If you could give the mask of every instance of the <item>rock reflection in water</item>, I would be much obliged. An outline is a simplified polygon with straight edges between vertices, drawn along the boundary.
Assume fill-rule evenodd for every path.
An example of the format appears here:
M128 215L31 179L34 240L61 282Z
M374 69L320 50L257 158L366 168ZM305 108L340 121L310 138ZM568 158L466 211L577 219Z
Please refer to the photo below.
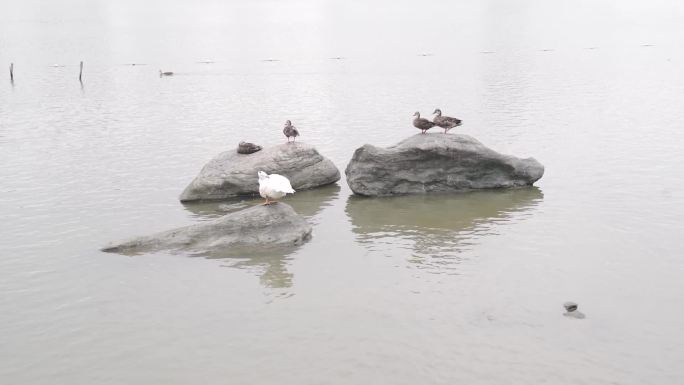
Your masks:
M432 265L449 265L460 262L459 253L468 247L475 236L492 231L491 223L509 220L514 213L523 212L534 208L543 198L542 192L536 187L516 189L476 191L458 194L440 195L419 195L373 198L351 196L347 202L346 211L351 220L353 231L357 236L357 240L373 251L386 251L398 248L412 250L412 262Z
M233 248L229 253L207 253L194 255L214 259L224 259L224 266L232 268L243 269L258 276L262 285L269 288L276 289L288 288L292 286L293 276L287 269L290 257L300 247L291 247L287 248L274 248L260 251L246 248L238 250ZM309 222L317 223L315 216L332 203L339 195L340 187L335 184L314 189L301 191L282 200L293 207L295 211L306 218ZM213 219L229 213L247 208L260 203L263 200L256 198L249 198L233 199L224 201L198 202L184 204L184 208L191 213L196 219L205 220Z

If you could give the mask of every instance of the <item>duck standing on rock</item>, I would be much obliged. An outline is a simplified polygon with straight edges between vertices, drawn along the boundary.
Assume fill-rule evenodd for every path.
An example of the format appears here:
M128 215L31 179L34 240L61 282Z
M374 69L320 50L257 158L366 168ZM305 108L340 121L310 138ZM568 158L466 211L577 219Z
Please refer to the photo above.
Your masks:
M284 196L289 193L295 193L295 191L292 187L288 178L278 174L271 174L269 175L263 171L258 171L259 185L259 193L265 200L264 205L269 205Z
M417 116L416 117L413 121L414 128L415 127L419 129L420 129L422 134L424 134L431 128L435 126L435 123L432 122L427 119L423 118L420 117L420 113L419 112L415 112L413 116Z
M459 119L447 116L442 116L442 111L439 109L435 109L433 114L437 114L433 120L434 124L440 127L445 129L444 133L446 134L450 129L461 125L463 122Z
M291 120L287 120L284 127L283 132L286 137L287 137L288 143L290 142L290 138L292 137L294 142L297 136L299 136L299 133L296 127L292 126Z

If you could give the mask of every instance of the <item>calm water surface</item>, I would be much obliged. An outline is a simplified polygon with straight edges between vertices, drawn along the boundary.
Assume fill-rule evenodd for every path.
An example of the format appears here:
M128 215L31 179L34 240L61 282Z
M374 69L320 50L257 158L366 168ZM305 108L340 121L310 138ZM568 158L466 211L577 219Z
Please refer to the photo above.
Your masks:
M684 305L684 261L681 250L684 210L684 98L684 5L675 1L580 1L386 2L165 1L3 1L0 17L0 67L15 63L14 85L3 70L0 86L0 383L17 384L456 384L684 384ZM290 118L311 143L343 170L355 149L362 144L391 145L412 134L411 115L417 110L427 114L437 107L465 121L459 130L502 152L539 159L547 171L535 188L438 196L365 199L353 197L345 183L288 197L287 202L314 224L313 240L288 254L217 259L165 253L131 257L98 252L107 242L194 223L259 203L251 200L184 206L176 198L208 159L246 139L268 146L282 142L281 123ZM574 300L588 316L583 322L562 317L562 302ZM85 60L84 85L77 82L79 60ZM177 72L175 77L158 78L158 69Z

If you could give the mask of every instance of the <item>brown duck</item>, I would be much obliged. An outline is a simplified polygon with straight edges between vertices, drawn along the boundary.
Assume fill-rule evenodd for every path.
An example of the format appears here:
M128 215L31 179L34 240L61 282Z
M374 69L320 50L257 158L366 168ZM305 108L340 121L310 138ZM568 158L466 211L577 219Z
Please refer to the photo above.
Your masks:
M293 139L295 142L295 138L300 135L299 134L298 130L293 126L290 120L287 120L284 127L283 132L289 143L291 136Z
M435 109L433 114L437 114L433 120L434 124L440 127L445 129L446 134L450 129L461 125L462 121L459 119L447 116L442 116L442 113L440 109Z
M243 142L240 142L238 146L237 153L242 154L251 154L259 151L263 148L262 147L253 143L246 142L242 141Z
M414 128L415 127L419 129L420 129L422 134L424 134L431 128L435 126L435 123L432 122L427 119L423 118L420 117L420 113L419 112L415 112L413 116L417 116L416 117L413 121Z

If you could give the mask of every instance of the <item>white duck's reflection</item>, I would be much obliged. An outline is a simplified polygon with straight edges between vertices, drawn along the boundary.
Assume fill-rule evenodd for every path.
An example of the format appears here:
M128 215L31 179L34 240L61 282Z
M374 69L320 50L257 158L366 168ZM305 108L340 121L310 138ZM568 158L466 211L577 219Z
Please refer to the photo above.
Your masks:
M518 189L476 191L457 194L439 195L420 195L374 198L352 196L347 200L346 212L351 220L353 233L357 234L357 240L373 251L391 250L396 248L411 249L414 263L424 263L426 257L431 257L431 264L451 264L460 260L459 253L470 245L475 236L496 231L492 225L496 222L504 222L519 218L519 214L528 213L542 201L544 194L536 187Z

